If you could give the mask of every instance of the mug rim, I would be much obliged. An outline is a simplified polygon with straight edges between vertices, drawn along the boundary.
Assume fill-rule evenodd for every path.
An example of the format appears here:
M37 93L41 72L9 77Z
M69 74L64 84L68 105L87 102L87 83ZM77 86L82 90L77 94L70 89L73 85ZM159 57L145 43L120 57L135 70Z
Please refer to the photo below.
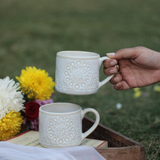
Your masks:
M75 114L81 111L83 109L78 105L73 103L61 102L53 103L55 102L51 103L40 106L39 111L40 112L47 114L54 115L62 115ZM54 104L57 105L57 104L60 105L64 104L77 106L78 108L78 109L74 111L65 112L59 113L61 112L51 112L43 110L43 108L47 106L54 105Z
M65 58L68 57L66 58L71 58L76 59L77 57L70 55L65 55L63 54L68 52L69 53L83 53L81 54L87 53L85 54L95 55L93 56L89 56L89 55L84 57L82 56L83 57L78 57L79 58L86 59L92 59L92 58L96 59L100 57L101 56L97 53L88 51L84 51L72 50L63 50L65 51L61 51L57 52L57 56Z

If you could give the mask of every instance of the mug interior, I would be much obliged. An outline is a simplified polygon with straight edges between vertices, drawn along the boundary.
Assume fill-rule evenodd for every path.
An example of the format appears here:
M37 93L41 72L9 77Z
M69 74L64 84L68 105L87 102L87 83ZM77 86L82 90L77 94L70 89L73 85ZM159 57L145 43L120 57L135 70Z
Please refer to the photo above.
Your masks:
M55 114L59 114L63 113L63 114L67 113L65 114L79 112L81 109L82 108L78 105L70 103L49 103L51 104L47 104L40 107L39 110L43 112L53 114L53 113Z
M77 58L95 58L99 57L99 54L93 52L81 51L61 51L57 53L57 55L62 57Z

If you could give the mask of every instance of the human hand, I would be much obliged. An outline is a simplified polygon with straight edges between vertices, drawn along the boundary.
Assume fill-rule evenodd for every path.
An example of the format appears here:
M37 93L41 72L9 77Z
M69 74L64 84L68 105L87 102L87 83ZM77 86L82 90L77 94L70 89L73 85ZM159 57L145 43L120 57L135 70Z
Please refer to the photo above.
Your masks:
M124 90L139 87L143 87L160 81L160 53L144 47L135 47L133 48L127 48L116 51L115 54L107 54L107 56L112 59L106 60L104 62L104 74L109 75L115 74L110 81L111 84L113 84L115 89L118 90ZM114 67L118 62L119 68L119 72L116 71L118 71L116 67Z

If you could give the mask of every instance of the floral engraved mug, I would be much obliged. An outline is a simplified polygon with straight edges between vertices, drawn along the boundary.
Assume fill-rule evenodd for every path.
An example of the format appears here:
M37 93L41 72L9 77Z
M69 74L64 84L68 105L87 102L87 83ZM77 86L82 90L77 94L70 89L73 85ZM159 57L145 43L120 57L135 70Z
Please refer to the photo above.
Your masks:
M103 81L99 82L99 70L101 65L104 60L109 59L111 59L106 56L104 57L100 57L100 55L96 53L92 52L80 51L61 51L57 53L56 60L56 85L55 87L58 92L67 94L76 95L83 95L92 94L97 92L99 88L109 81L113 76L114 75L109 76L105 79Z
M99 123L100 118L99 114L95 109L91 108L87 108L83 110L81 108L79 105L70 103L52 103L41 106L39 109L39 140L41 145L48 148L53 148L68 147L77 146L81 144L82 140L95 130L95 129ZM84 116L87 112L92 112L94 113L96 118L95 122L92 127L88 130L86 132L82 133L82 120Z

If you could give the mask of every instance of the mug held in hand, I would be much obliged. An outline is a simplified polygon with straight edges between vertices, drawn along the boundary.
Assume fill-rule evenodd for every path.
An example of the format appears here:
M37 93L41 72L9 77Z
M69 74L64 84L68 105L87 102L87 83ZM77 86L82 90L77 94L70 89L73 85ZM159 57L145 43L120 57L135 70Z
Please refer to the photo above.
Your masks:
M100 57L100 55L96 53L92 52L80 51L61 51L57 53L56 60L56 90L59 92L67 94L76 95L83 95L92 94L97 92L99 88L109 81L113 76L114 75L109 76L105 79L103 81L99 82L99 70L101 65L104 60L109 59L111 59L106 56L104 57Z

